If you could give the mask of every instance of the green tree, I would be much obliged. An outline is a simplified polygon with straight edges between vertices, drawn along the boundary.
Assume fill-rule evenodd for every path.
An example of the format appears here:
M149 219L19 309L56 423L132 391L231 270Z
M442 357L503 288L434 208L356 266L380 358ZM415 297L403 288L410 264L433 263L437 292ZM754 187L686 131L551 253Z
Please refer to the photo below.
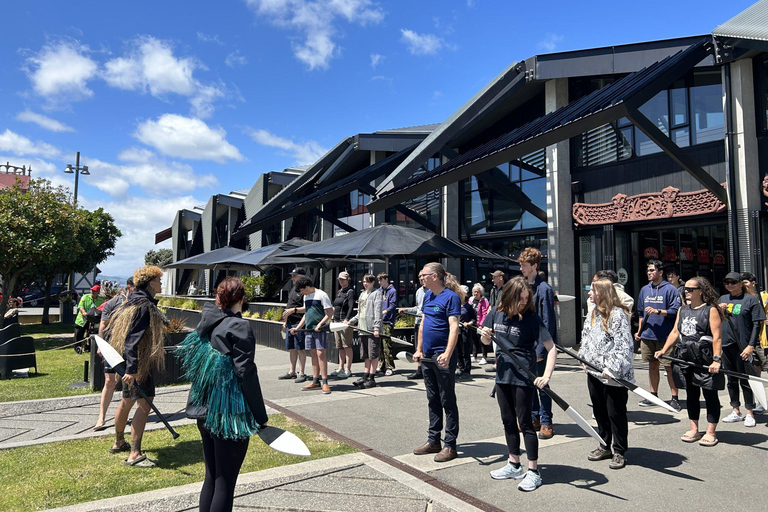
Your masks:
M156 251L154 250L149 250L145 255L144 260L146 265L155 265L161 268L173 262L173 253L171 249L160 249Z

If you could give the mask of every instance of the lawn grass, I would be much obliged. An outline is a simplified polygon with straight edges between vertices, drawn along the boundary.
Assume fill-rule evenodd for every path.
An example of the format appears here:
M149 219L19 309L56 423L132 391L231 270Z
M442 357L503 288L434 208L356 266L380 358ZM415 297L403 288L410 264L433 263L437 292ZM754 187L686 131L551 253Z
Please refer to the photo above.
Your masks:
M142 469L123 466L122 461L127 457L126 453L108 454L114 437L101 437L45 444L0 451L0 480L3 484L3 491L0 495L0 511L24 512L64 506L111 497L164 488L202 481L204 477L201 440L196 425L177 427L180 436L175 442L165 430L146 432L142 444L147 457L158 462L158 468ZM356 450L346 445L330 439L282 415L272 415L269 421L270 425L290 430L305 442L315 459L351 453ZM309 460L302 457L291 456L271 450L255 436L251 441L241 474Z
M90 388L80 389L68 389L69 384L83 380L83 362L90 359L90 354L76 354L71 347L60 350L48 350L72 343L74 337L51 337L51 335L72 334L74 326L58 323L46 324L31 324L21 325L21 335L35 337L35 343L38 375L30 371L29 377L15 377L11 379L0 381L0 402L49 398L88 394L93 392Z

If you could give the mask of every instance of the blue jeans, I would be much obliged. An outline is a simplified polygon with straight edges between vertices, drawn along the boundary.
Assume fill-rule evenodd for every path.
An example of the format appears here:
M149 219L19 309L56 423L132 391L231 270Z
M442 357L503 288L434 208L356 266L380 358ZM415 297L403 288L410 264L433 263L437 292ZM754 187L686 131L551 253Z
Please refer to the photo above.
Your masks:
M552 425L553 420L552 407L552 400L544 391L537 388L538 393L534 394L534 401L532 415L533 420L538 421L543 425ZM537 376L543 376L545 371L547 359L546 358L541 361L537 361Z

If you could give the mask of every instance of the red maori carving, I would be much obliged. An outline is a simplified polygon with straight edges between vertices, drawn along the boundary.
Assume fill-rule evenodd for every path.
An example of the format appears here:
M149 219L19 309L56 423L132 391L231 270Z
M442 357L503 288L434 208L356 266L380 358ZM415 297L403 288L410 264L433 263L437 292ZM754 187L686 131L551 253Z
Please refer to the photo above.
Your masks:
M611 203L594 204L574 203L572 213L574 219L577 225L600 225L643 220L690 216L711 213L718 213L725 210L726 206L722 203L708 190L681 193L679 189L670 186L665 188L659 193L648 193L630 196L620 193L613 197ZM768 198L768 175L763 182L763 192Z

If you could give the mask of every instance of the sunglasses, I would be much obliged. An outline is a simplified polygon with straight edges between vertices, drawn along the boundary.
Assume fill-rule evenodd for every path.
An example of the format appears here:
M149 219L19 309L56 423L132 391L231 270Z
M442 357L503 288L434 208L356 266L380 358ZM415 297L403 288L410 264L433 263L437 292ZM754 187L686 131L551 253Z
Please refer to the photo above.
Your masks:
M699 287L684 287L684 291L687 292L693 292L694 290L698 290L702 289Z
M737 281L731 280L725 280L727 281L723 281L723 284L727 286L729 285L733 285L737 284Z

